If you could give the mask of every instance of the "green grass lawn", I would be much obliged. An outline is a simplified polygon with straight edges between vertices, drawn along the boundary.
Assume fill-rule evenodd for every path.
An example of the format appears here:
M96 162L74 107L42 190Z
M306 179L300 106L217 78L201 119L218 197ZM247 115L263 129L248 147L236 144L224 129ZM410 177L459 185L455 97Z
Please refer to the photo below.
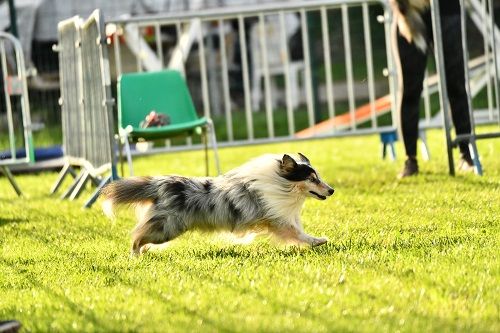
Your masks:
M326 181L335 186L336 194L326 201L307 200L302 215L307 233L329 237L329 244L313 249L286 248L263 238L249 245L233 245L219 236L189 233L174 241L168 250L134 259L129 256L129 233L134 224L133 212L123 211L114 222L105 218L97 205L88 211L80 208L91 189L75 202L62 201L47 194L57 175L53 173L16 176L27 197L18 199L4 177L0 179L0 320L18 319L27 331L66 332L70 331L217 332L500 332L500 267L499 263L500 213L500 140L486 140L479 143L485 176L461 175L448 177L442 131L429 131L433 160L421 163L421 176L399 182L394 178L402 164L402 144L398 143L399 160L395 163L379 159L380 144L377 136L332 139L221 149L221 163L226 171L259 154L273 152L302 152L308 156ZM136 174L147 175L164 174L203 175L202 150L135 159Z

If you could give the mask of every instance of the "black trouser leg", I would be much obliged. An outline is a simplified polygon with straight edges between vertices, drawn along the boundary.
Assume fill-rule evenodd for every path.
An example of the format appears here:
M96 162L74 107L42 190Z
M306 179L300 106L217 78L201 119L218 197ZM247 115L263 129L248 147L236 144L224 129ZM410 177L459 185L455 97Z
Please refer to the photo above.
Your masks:
M441 17L443 49L448 95L454 127L457 134L466 134L471 132L471 125L469 115L469 108L465 86L465 80L460 15L451 15ZM408 43L403 37L398 34L397 39L402 76L402 98L400 108L402 134L407 156L416 156L416 144L418 136L419 105L427 57L412 44ZM432 38L430 12L426 12L423 16L427 27L427 33L430 43ZM458 147L462 153L468 154L468 142L461 142Z
M447 87L450 106L453 123L455 127L456 134L469 134L471 131L471 124L469 114L469 108L465 82L463 50L462 46L461 21L460 15L455 15L451 16L446 16L442 17L443 45L445 68ZM459 145L460 151L468 155L468 142L461 142Z
M402 94L401 101L398 112L401 118L401 127L406 154L408 156L416 156L417 150L418 129L419 117L419 106L425 72L427 57L423 52L416 48L414 44L410 44L407 40L398 33L397 41L402 78L402 86L400 82L400 90L399 94Z

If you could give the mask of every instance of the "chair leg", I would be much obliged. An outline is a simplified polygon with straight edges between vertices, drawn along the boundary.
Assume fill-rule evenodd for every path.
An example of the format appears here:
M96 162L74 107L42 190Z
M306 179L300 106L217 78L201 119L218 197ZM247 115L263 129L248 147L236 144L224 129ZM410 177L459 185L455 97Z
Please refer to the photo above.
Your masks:
M381 155L383 160L385 160L387 153L387 143L382 143Z
M217 174L220 175L221 173L217 144L215 131L213 123L210 119L208 122L207 130L208 129L211 141L211 145L214 152L214 156L216 165Z
M130 176L133 176L133 172L132 159L130 145L128 135L124 137L124 140L125 152L127 156L127 161L129 166L129 170Z
M124 171L124 167L123 150L124 146L122 143L121 137L117 135L115 138L116 138L118 149L118 157L120 165L121 176L124 177L125 175Z
M208 178L209 175L209 168L208 149L208 133L207 135L208 130L207 128L203 128L202 132L202 139L204 144L205 160L205 173Z
M390 150L391 154L391 160L394 161L396 160L396 153L395 146L394 142L391 142L389 145Z

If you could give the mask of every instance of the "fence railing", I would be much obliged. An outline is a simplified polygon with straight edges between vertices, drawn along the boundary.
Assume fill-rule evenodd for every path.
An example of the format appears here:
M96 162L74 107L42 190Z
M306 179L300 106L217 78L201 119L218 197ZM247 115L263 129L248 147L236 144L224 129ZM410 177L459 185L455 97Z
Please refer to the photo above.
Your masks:
M488 6L489 0L464 0L462 6L463 10L462 35L470 38L463 39L463 52L468 69L467 74L472 114L476 124L500 123L499 92L498 74L500 70L498 59L500 55L500 30L495 24L493 6ZM439 73L435 73L427 76L424 82L423 102L425 115L421 121L421 128L444 127L442 114L436 110L437 106L432 109L431 102L431 96L438 93Z
M475 118L472 97L473 90L471 77L466 65L464 67L469 115L471 126L471 132L459 134L452 138L451 129L451 114L448 91L446 82L445 65L441 24L439 9L439 1L445 0L431 0L431 11L435 49L434 47L437 71L439 77L438 81L439 101L442 112L442 120L445 135L449 169L451 175L455 174L452 148L456 147L461 143L467 143L474 165L475 174L482 175L482 168L476 143L477 140L495 138L500 137L500 129L490 133L477 134L475 127L476 120ZM494 9L492 0L483 0L481 4L476 0L470 0L467 4L470 16L479 15L483 21L478 26L484 42L484 76L483 85L486 85L488 117L490 121L496 121L500 126L500 103L498 55L500 54L495 35L498 30L494 22ZM470 57L467 42L467 30L465 18L465 1L461 0L462 16L460 28L463 36L462 44L464 60L464 64L467 64Z
M296 139L324 136L336 136L391 131L397 127L399 118L395 110L397 81L391 47L391 31L392 15L386 1L317 0L313 1L294 1L114 19L107 22L112 50L112 70L115 78L123 72L156 70L168 66L184 70L188 83L196 96L201 96L198 105L199 111L214 118L221 145L226 145ZM497 61L492 52L492 45L500 36L493 20L493 12L485 9L489 0L466 0L466 13L471 19L468 27L474 39L483 39L485 47L478 54L475 40L466 41L467 48L475 49L468 65L476 123L490 123L500 121L494 96ZM421 128L443 127L437 95L438 89L438 73L428 72L424 85Z
M394 87L394 69L389 45L391 16L385 1L359 0L294 1L136 17L106 21L113 51L111 68L115 77L125 72L155 70L169 66L183 70L194 96L201 96L198 109L205 115L219 120L218 139L228 144L282 140L302 137L297 133L312 126L308 135L341 135L348 132L363 133L386 131L396 127L393 103L377 108L377 100L392 99ZM331 118L338 122L326 130L314 127L317 123Z
M30 110L26 80L25 63L21 45L18 39L9 33L0 32L0 59L2 96L0 105L2 112L1 116L5 117L8 136L8 152L10 153L0 157L0 165L26 163L34 162L34 153L31 126ZM16 141L20 137L24 141L21 146L24 147L25 152L22 157L17 157L16 152L18 148ZM2 119L0 123L3 127L5 125ZM16 119L16 115L21 115L20 119ZM0 151L4 148L0 146Z
M66 175L72 174L75 179L71 185L61 197L73 199L78 196L88 180L92 181L100 187L112 177L116 176L115 170L114 123L112 109L114 102L111 95L109 67L103 21L100 13L97 9L85 22L77 16L61 22L58 26L58 44L55 49L59 52L61 92L60 101L62 116L63 144L66 162L57 180L52 189L52 193L56 192ZM78 176L72 168L76 166L81 168ZM90 206L95 198L95 194L85 205ZM112 172L113 176L101 177L108 171Z
M0 32L0 85L3 95L0 99L0 132L7 131L7 148L0 144L0 169L8 179L19 196L21 192L8 168L13 165L34 162L34 151L31 126L30 109L26 80L25 63L21 44L18 39L9 33ZM21 151L18 151L18 143L19 139L24 141L21 145ZM15 117L20 115L20 119Z

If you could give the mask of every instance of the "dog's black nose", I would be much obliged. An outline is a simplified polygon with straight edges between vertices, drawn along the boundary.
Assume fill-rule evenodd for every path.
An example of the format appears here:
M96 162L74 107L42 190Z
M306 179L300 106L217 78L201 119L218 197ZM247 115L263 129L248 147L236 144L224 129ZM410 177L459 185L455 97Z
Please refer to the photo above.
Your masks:
M334 192L334 189L329 189L328 192L331 196Z

